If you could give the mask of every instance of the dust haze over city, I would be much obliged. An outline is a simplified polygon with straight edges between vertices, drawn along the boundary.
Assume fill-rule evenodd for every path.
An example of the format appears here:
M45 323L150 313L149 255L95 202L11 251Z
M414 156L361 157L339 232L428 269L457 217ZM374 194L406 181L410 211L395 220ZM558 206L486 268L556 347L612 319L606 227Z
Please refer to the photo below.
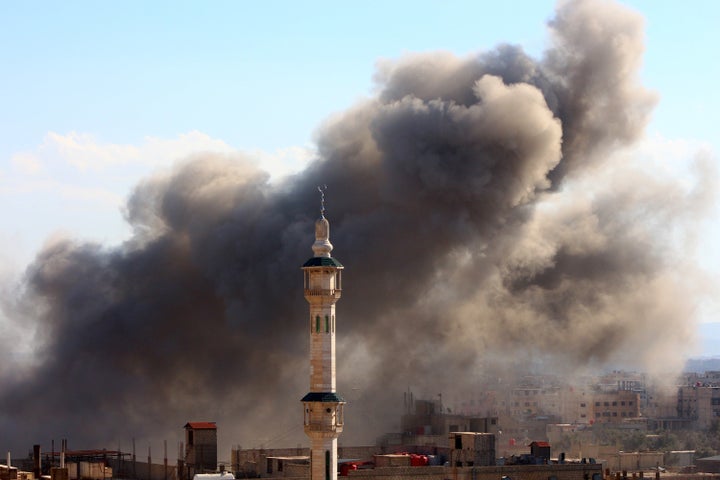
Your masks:
M626 150L641 139L660 96L639 81L645 27L641 14L613 2L585 0L560 3L548 26L548 49L536 57L513 44L479 45L479 53L464 56L442 51L415 52L377 63L376 92L326 119L316 130L316 155L303 170L274 182L249 154L197 152L141 180L128 195L124 212L133 234L120 245L105 245L69 236L48 241L25 271L22 281L2 293L2 309L10 324L34 332L30 361L11 345L0 351L0 448L23 453L34 443L68 437L76 447L125 446L134 438L148 443L175 439L186 420L216 420L225 442L250 446L304 443L299 400L307 388L306 306L299 267L311 255L313 222L319 215L318 184L327 184L326 205L335 257L345 264L343 296L337 307L338 391L348 399L344 442L363 444L394 428L405 390L450 397L483 390L483 382L533 370L575 376L617 366L665 375L679 371L697 346L698 303L711 294L702 268L683 253L698 225L707 219L716 200L717 176L713 154L699 151L691 160L693 176L680 178L647 167Z

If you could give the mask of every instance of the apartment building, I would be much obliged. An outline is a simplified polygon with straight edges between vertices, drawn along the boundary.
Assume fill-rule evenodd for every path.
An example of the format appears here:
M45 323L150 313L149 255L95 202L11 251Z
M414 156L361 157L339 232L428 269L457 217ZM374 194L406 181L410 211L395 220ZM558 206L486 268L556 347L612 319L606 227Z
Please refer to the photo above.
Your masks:
M615 392L597 393L592 396L592 417L595 423L622 423L626 420L640 418L640 397L638 393L632 391L620 390Z
M692 385L694 386L682 386L678 388L677 403L677 414L679 418L693 421L696 427L706 429L711 427L714 422L720 421L720 387L712 386Z

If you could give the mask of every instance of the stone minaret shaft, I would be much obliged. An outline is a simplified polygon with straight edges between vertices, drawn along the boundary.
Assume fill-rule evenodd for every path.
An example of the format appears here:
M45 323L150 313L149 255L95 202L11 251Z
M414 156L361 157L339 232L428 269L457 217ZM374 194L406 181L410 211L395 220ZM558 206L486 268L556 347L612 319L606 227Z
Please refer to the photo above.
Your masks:
M344 267L335 259L330 256L332 246L329 240L329 223L322 214L315 224L315 242L312 247L315 256L303 264L304 278L304 296L309 303L310 361L310 391L302 400L304 408L304 431L311 440L311 480L337 480L337 439L343 428L344 418L343 412L345 401L336 391L335 329L336 325L335 312L335 304L341 295L341 274Z

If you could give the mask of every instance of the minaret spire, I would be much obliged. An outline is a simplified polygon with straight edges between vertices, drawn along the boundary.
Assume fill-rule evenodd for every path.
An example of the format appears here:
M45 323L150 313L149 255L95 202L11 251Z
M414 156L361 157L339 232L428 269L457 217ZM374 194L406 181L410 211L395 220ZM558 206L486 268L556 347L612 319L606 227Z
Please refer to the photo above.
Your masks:
M333 247L329 240L329 223L325 216L325 204L324 191L326 186L318 187L321 197L321 216L315 223L315 241L312 246L314 256L304 263L302 268L304 272L304 295L310 306L309 326L310 334L310 392L302 398L304 409L304 431L311 440L311 480L337 480L337 438L343 429L345 401L336 391L335 342L335 304L341 295L341 276L343 268L342 264L330 255Z
M321 216L315 223L315 242L312 247L315 257L325 257L329 258L333 247L329 240L329 223L324 215L325 211L325 201L324 190L328 187L325 185L317 187L321 195L321 211L320 209Z

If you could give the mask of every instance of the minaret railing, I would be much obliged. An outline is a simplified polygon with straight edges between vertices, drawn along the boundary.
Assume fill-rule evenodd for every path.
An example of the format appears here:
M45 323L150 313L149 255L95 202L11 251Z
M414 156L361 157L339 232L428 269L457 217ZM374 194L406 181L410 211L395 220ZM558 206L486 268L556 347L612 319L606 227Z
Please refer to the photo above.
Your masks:
M305 289L305 295L314 296L336 296L338 299L342 291L339 287L334 289Z

